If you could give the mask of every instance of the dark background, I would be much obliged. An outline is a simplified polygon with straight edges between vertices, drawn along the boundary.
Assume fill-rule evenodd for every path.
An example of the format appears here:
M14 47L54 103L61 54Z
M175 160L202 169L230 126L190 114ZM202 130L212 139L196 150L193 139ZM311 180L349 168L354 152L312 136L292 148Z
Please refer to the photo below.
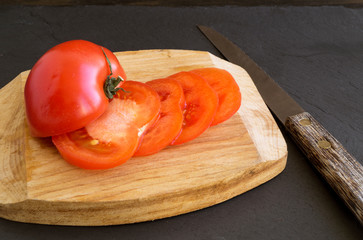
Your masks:
M208 6L138 6L122 5L28 6L20 5L16 2L9 5L0 5L0 78L2 87L23 71L28 70L44 52L56 44L73 39L85 39L102 45L113 51L148 49L184 49L208 51L221 57L219 53L197 29L196 24L211 26L239 45L298 102L333 134L359 162L363 164L363 106L363 9L359 7L335 6L302 6L276 5L247 7L236 4L223 6L219 4ZM0 219L0 239L213 239L217 240L236 239L362 239L363 229L342 202L316 172L282 128L288 147L289 154L286 169L274 179L244 194L212 207L175 217L149 222L126 225L102 227L73 227L40 225L21 223Z
M213 6L220 5L225 6L225 5L248 6L269 6L273 5L286 6L324 6L331 5L346 6L355 7L363 5L363 0L2 0L2 4L13 5L36 5L59 6L63 6L86 5L84 4L93 5L117 5L150 6Z

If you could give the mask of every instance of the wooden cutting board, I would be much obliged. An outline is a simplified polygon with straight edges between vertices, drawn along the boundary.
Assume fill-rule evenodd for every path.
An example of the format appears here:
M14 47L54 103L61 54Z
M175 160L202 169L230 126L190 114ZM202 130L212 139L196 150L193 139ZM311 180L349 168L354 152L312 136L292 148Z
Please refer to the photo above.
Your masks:
M167 76L180 71L204 67L218 67L228 70L234 77L238 83L242 93L242 105L238 112L229 120L219 125L210 128L197 139L179 146L171 146L152 156L131 158L127 163L110 170L84 170L70 165L62 159L49 138L32 138L29 134L25 120L23 90L29 71L23 72L0 90L0 211L0 217L17 221L35 223L61 225L109 225L131 223L158 219L190 212L220 203L256 187L278 175L286 166L287 150L285 141L277 125L245 70L206 52L182 50L145 50L115 53L125 70L129 80L146 81Z

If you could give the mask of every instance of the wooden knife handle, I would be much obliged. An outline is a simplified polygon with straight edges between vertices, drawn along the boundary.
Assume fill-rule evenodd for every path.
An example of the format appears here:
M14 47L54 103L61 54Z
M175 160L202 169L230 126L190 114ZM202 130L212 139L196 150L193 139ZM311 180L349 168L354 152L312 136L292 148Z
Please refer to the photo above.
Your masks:
M363 167L353 156L349 154L339 142L321 125L308 113L305 112L289 117L286 121L285 125L296 143L305 154L314 167L318 170L323 177L343 200L348 207L353 212L363 226Z

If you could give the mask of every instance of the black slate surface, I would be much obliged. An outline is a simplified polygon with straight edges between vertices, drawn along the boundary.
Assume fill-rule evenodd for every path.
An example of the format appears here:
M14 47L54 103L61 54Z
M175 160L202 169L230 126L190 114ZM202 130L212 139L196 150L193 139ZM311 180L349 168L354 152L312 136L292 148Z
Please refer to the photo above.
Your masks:
M269 74L336 137L359 162L363 164L363 93L363 9L339 7L239 7L235 6L213 7L174 7L100 6L43 7L1 6L0 11L0 78L2 87L23 71L30 69L37 59L49 48L64 41L74 39L85 39L102 45L113 51L148 49L180 49L203 50L221 56L198 30L196 24L208 25L218 30L240 46ZM219 239L362 239L363 229L342 202L320 177L282 128L288 147L289 154L286 168L279 176L255 189L221 204L184 215L150 222L126 225L101 227L73 227L40 225L21 223L0 219L0 239Z

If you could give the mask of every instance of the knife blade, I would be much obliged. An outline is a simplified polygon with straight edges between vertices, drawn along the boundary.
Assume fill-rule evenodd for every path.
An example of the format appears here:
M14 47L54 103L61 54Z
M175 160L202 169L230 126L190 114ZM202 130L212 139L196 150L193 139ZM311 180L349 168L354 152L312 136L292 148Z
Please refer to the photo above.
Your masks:
M326 130L312 115L307 112L292 98L262 69L239 47L224 36L213 29L202 25L196 25L199 29L227 60L234 64L238 65L245 69L255 84L261 96L273 114L282 122L292 138L302 151L311 163L328 183L335 192L339 195L346 205L353 213L363 226L363 167L342 145L339 141Z

